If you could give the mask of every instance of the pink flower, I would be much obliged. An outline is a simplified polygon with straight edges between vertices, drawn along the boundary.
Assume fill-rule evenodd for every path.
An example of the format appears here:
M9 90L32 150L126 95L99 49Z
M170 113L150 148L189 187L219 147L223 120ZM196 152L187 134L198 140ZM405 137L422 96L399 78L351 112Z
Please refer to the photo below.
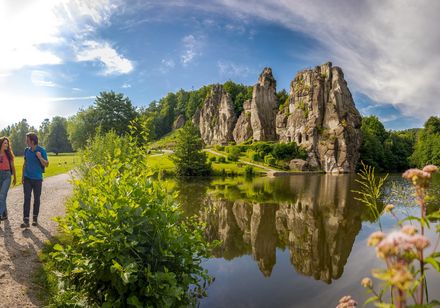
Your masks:
M434 165L428 165L424 167L423 170L425 172L432 173L430 174L434 173L438 171L438 167Z
M377 231L373 233L369 236L368 242L368 246L375 246L384 239L385 235L384 233L380 231Z
M352 296L345 296L340 299L338 305L337 304L336 308L354 308L357 306L357 302L350 297Z
M372 281L369 277L366 277L362 279L361 284L363 287L367 288L371 288L373 284Z

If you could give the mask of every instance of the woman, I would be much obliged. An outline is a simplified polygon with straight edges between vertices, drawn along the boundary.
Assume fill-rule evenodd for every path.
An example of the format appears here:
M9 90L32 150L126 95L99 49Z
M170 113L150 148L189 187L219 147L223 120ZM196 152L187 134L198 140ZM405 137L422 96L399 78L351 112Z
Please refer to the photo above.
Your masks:
M16 172L14 164L14 156L13 152L9 138L5 137L1 137L0 140L0 214L1 220L7 219L7 213L6 204L7 194L10 187L11 181L11 173L13 177L13 185L16 185Z

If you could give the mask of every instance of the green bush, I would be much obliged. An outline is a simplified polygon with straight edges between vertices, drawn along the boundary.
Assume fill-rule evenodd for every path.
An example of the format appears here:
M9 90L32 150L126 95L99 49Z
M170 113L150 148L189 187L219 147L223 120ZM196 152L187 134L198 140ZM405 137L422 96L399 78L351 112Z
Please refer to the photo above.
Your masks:
M234 162L239 160L239 154L233 153L229 153L227 156L228 161L232 161Z
M221 145L215 145L215 150L220 151L224 151L225 149L225 147Z
M244 170L245 172L245 176L247 177L251 177L255 175L254 168L252 166L248 165L246 165Z
M221 156L219 157L218 158L218 162L221 163L225 163L226 161L225 157Z
M264 157L264 162L269 165L271 166L275 166L276 164L276 160L273 156L272 154L269 154Z
M264 154L260 157L263 157L271 153L273 148L273 144L266 142L256 142L258 143L254 143L252 147L255 151Z
M209 159L209 161L214 162L217 160L216 156L211 156Z
M149 177L148 169L145 164L146 152L117 137L114 143L105 145L99 137L96 142L108 147L101 153L109 153L104 157L95 158L95 162L86 164L83 170L81 179L75 181L73 197L67 205L65 217L59 220L60 226L66 239L53 247L53 252L49 254L50 262L56 272L56 284L59 289L59 293L80 294L87 305L108 307L149 306L164 307L188 305L195 305L198 297L204 296L206 283L210 283L211 279L201 265L202 260L208 257L209 246L203 239L203 228L194 221L185 219L174 199L171 195ZM83 153L86 161L96 144L94 143Z
M259 162L263 160L262 159L260 153L254 152L251 157L253 161Z

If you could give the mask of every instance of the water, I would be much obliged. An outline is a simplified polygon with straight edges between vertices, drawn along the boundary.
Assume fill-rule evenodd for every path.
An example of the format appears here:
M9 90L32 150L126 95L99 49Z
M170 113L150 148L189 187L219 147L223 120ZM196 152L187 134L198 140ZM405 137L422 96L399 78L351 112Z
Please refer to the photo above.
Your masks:
M371 269L385 266L376 258L374 249L366 245L369 234L379 229L378 223L372 222L368 211L356 200L352 190L360 189L353 175L334 176L330 175L297 175L277 178L255 178L251 180L240 178L176 183L180 201L188 215L196 215L206 223L206 238L211 241L220 240L221 244L214 252L214 256L203 264L216 281L208 288L208 297L201 300L200 307L334 307L342 296L349 294L356 299L361 306L368 297L360 282L363 277L371 276ZM437 298L440 293L440 274L432 272L428 279L429 293ZM395 220L389 213L380 218L385 231L395 227ZM392 176L387 189L387 197L392 198L391 183L404 184L398 176ZM404 209L416 215L417 208ZM433 233L432 242L436 239Z

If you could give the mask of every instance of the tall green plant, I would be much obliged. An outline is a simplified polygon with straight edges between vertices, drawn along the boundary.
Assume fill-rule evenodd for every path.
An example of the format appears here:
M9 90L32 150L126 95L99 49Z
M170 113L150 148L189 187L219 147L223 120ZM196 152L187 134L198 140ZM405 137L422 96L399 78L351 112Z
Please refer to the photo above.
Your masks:
M201 265L202 260L209 256L209 246L203 239L202 226L193 220L185 219L173 195L169 194L157 181L153 181L145 161L147 150L137 147L135 138L129 137L118 137L114 132L103 136L97 137L82 154L84 163L80 179L74 181L74 194L67 206L67 215L59 221L61 229L66 239L55 245L49 259L56 271L56 281L60 293L80 294L82 299L87 305L107 307L164 307L194 305L198 297L206 295L205 288L211 279Z
M361 185L360 190L354 190L352 191L358 195L355 199L361 202L369 209L372 216L375 221L378 220L381 229L380 215L384 209L384 205L382 201L382 190L385 183L388 177L388 173L383 177L377 178L375 174L375 168L365 164L361 161L362 169L358 173L359 178L354 180Z

